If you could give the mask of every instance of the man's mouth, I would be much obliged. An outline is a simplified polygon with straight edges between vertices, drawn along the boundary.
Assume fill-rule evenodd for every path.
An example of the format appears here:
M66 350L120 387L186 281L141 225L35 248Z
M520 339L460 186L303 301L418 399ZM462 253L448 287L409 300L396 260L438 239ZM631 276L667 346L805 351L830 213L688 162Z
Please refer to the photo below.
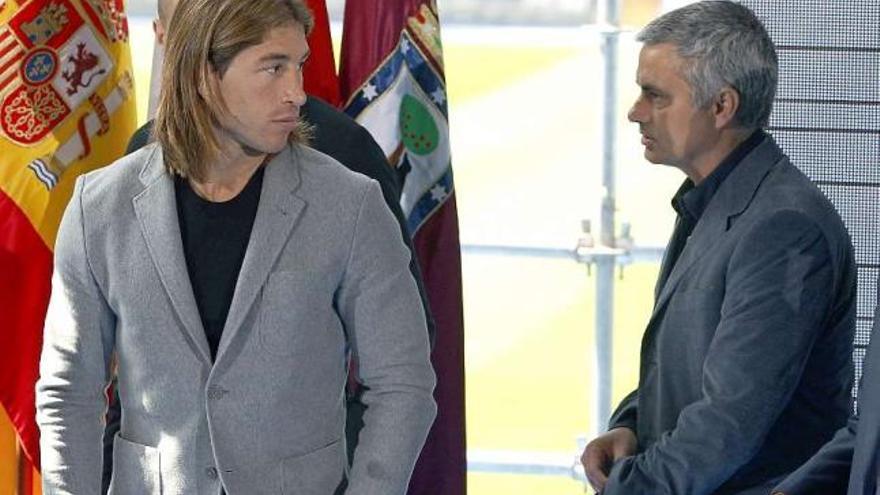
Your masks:
M287 128L291 130L295 129L299 123L299 117L283 117L281 118L277 118L272 120L273 123L282 127Z

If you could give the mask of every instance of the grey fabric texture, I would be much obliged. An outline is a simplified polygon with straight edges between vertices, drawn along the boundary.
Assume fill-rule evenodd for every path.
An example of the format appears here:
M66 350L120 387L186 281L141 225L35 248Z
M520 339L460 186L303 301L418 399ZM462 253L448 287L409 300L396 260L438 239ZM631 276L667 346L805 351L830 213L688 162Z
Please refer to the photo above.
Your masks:
M410 256L376 182L348 171L332 159L309 148L292 145L268 162L258 211L216 359L213 366L184 262L171 178L163 166L161 149L154 143L110 166L78 178L56 242L54 274L37 389L37 418L40 425L44 490L47 495L99 493L101 485L101 439L112 356L116 355L123 420L115 443L112 494L150 493L216 495L223 484L229 494L328 494L347 483L346 494L402 494L437 409L431 395L436 380L430 364L424 312L409 266ZM357 355L364 385L365 423L351 469L346 462L344 434L344 388L347 374L346 345Z
M610 424L634 429L638 439L638 454L618 461L613 467L603 495L645 495L766 494L779 480L809 458L844 424L849 414L852 373L851 353L856 301L856 273L852 244L836 211L815 185L791 164L770 137L737 164L711 200L667 279L657 284L655 305L642 342L639 389L624 400Z
M823 495L828 494L875 495L880 488L878 484L878 460L877 455L880 450L880 382L876 378L880 373L880 339L875 338L880 332L880 300L875 309L873 333L864 362L864 371L859 390L859 412L851 417L846 426L840 429L829 443L816 455L776 487L775 491L790 495Z

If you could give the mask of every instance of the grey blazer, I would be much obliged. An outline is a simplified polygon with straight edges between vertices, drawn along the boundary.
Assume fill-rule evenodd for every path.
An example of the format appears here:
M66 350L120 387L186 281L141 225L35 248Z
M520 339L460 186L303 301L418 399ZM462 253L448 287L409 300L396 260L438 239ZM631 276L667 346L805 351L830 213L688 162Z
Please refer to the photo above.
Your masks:
M642 341L639 389L622 402L611 425L631 427L638 437L638 454L615 463L603 495L766 495L777 482L811 456L846 422L851 404L852 343L855 320L856 274L853 249L844 225L831 203L789 160L769 135L732 170L708 205L667 279L658 283L655 306Z
M863 362L863 372L858 395L858 414L851 417L846 426L840 429L831 441L827 444L812 458L775 488L774 491L786 495L824 495L828 494L873 495L877 493L880 474L880 411L880 342L880 300L878 300L869 348Z
M259 206L215 362L211 358L184 261L172 179L163 167L161 150L155 143L103 169L79 178L57 237L53 282L37 388L37 419L40 426L44 491L48 494L91 494L100 492L105 389L115 355L123 420L114 447L112 494L217 494L222 484L229 494L330 494L347 484L346 494L402 494L436 412L432 391L436 380L430 365L424 313L409 267L409 255L377 184L308 147L290 146L267 164ZM358 355L367 409L358 447L349 469L344 448L344 394L347 345Z

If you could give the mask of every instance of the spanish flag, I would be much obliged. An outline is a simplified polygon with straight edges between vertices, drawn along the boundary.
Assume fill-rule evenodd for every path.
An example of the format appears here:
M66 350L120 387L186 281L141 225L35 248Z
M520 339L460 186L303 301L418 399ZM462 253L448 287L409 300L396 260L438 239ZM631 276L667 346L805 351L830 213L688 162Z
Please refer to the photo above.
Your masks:
M34 386L37 378L43 323L49 295L53 248L59 222L77 175L108 164L122 155L136 123L128 27L122 0L0 0L0 403L17 433L21 451L28 462L39 468L38 431L35 423ZM0 450L0 464L16 464L10 453Z

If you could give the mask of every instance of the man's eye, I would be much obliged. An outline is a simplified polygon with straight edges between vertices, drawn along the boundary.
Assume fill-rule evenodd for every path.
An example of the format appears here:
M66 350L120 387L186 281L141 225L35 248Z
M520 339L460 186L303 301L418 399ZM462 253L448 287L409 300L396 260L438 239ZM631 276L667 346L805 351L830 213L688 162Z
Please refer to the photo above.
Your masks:
M273 75L276 74L280 73L282 69L282 65L278 64L277 64L265 68L264 70L268 73Z

